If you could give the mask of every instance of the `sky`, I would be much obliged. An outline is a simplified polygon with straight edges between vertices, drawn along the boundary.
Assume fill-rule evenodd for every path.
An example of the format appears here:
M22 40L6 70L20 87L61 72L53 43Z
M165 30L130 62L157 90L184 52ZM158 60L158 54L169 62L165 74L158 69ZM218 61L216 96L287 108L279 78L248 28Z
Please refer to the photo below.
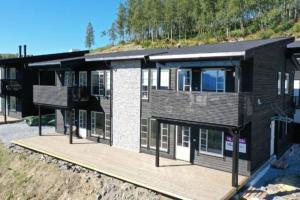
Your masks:
M116 16L118 6L121 0L1 0L0 7L1 7L0 16L0 53L18 53L18 46L26 44L28 54L36 55L43 54L65 52L71 49L78 49L82 50L86 49L84 44L86 28L88 21L92 23L95 33L95 43L94 47L104 46L109 44L109 37L100 37L100 33L105 30L109 29Z

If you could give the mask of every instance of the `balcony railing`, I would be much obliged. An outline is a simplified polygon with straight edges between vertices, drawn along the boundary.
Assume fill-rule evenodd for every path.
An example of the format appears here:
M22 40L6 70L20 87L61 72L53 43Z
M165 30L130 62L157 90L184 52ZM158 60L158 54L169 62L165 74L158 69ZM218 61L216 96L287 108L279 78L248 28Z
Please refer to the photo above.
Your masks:
M2 94L9 94L16 93L22 90L22 85L18 80L2 79L0 82L1 86L0 87L1 91L0 92Z
M203 92L182 92L167 90L156 90L151 92L151 100L150 98L152 116L173 119L206 123L223 124L223 125L238 126L246 123L249 121L252 114L252 96L248 93L225 93Z
M59 86L52 86L34 85L33 88L33 101L35 104L48 106L55 107L66 107L75 106L83 102L87 102L88 101L90 96L87 87L81 87L73 86L75 87Z

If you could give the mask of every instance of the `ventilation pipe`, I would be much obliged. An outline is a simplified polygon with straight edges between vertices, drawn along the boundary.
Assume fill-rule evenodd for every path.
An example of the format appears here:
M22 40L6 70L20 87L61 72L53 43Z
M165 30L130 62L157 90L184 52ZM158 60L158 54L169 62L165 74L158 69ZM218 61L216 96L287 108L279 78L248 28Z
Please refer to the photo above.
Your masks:
M23 45L23 52L25 58L27 55L27 45Z
M18 55L20 59L22 56L22 47L23 46L19 45L19 55Z

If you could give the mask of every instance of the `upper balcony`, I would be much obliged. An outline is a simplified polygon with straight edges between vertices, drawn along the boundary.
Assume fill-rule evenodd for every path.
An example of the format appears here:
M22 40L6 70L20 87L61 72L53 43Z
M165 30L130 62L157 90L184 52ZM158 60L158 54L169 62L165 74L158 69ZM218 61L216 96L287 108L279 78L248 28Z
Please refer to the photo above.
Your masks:
M71 87L65 86L59 86L61 87L56 86L34 85L33 88L33 100L34 104L45 106L53 107L66 108L77 106L89 101L90 97L89 93L88 92L87 87L79 87L75 86Z
M6 79L1 79L0 84L1 84L0 87L0 94L5 95L15 95L19 94L19 93L22 89L22 83L21 85L20 81L16 80Z
M239 126L245 124L249 121L253 111L253 101L251 93L225 93L203 92L188 92L169 90L153 90L151 93L151 100L150 98L152 116L164 118L206 123L219 124L231 126Z

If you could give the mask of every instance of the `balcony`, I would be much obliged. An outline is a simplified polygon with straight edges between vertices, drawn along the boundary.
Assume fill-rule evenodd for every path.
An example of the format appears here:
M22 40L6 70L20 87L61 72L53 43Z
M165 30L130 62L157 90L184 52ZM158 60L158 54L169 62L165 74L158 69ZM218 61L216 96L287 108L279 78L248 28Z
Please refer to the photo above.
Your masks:
M87 87L75 87L77 86L72 87L60 86L61 87L55 86L34 85L33 88L33 100L34 104L52 107L67 108L71 107L75 107L89 101L90 96Z
M164 118L198 122L206 123L219 124L231 126L236 126L246 124L250 120L252 113L252 99L250 93L226 93L204 92L182 92L167 90L155 90L151 92L151 100L150 98L152 116Z
M0 94L13 95L17 95L22 89L22 85L18 80L2 79L0 82L1 86L0 84Z

